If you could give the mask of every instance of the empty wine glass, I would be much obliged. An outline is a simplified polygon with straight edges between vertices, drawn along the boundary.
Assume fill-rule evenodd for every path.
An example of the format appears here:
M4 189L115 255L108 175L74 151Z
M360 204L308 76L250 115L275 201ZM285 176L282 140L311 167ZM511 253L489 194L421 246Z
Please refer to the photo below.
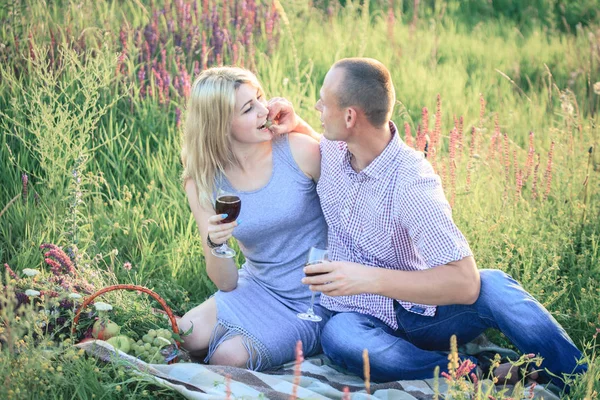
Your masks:
M236 220L241 210L241 200L239 196L229 193L221 192L217 198L215 204L215 210L217 214L227 214L227 217L219 223L228 223ZM218 247L212 249L212 254L221 258L233 258L236 254L236 252L228 246L226 242Z
M318 264L328 260L328 250L320 249L315 247L311 247L308 252L306 266L311 265ZM297 314L298 318L315 322L318 322L322 320L322 318L314 313L314 303L316 291L313 291L311 296L310 305L306 312ZM325 273L306 273L306 276L317 276Z

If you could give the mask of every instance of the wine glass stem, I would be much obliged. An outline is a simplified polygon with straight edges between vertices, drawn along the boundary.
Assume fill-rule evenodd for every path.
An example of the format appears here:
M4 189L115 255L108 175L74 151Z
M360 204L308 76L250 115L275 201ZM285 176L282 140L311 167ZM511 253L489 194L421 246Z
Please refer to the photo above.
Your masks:
M316 292L313 291L311 297L310 305L308 310L307 313L311 315L314 315L314 309L313 309L315 297Z

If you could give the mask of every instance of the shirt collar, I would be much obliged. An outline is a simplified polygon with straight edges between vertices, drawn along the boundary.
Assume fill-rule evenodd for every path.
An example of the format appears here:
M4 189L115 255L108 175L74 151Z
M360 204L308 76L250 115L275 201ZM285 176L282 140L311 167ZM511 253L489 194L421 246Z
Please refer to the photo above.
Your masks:
M374 159L365 169L357 173L351 166L351 154L346 147L345 164L345 171L352 178L361 181L368 179L377 179L387 171L396 158L400 147L399 138L397 133L397 129L394 123L390 120L389 124L392 137L390 141L381 154Z

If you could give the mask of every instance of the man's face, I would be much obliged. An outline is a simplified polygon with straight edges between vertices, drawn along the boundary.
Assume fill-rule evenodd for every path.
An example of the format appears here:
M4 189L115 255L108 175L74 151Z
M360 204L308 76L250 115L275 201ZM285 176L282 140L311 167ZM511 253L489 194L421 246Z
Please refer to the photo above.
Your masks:
M320 112L322 125L324 130L323 135L330 140L345 140L346 134L347 133L344 118L344 110L339 107L337 95L339 86L343 79L344 71L339 68L331 68L327 74L320 92L320 98L314 107Z

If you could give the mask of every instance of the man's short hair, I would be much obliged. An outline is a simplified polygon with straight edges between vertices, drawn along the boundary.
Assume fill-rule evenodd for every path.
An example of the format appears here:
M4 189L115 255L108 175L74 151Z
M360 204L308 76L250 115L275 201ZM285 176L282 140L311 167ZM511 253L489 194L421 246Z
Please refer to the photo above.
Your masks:
M368 120L373 126L380 127L390 120L395 102L395 92L389 71L382 63L374 59L368 58L345 58L335 63L332 68L342 68L344 71L344 78L337 88L338 106L342 108L352 106L356 106L363 110Z

